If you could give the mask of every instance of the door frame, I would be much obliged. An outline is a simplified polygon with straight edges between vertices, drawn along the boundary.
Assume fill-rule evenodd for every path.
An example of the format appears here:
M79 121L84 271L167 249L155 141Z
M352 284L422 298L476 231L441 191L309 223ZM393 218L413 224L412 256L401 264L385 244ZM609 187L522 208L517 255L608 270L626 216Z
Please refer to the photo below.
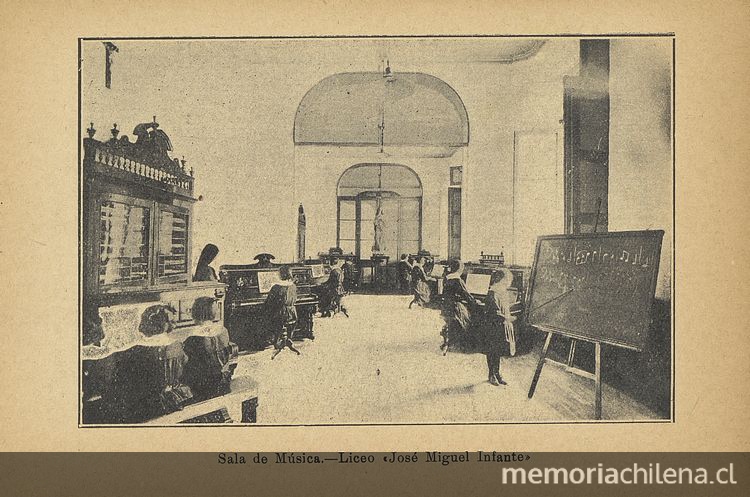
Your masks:
M448 191L448 252L447 254L448 258L461 258L462 242L462 220L463 208L462 204L463 200L463 195L461 185L450 185ZM456 202L456 193L453 192L457 192L457 199L459 226L457 242L454 242L454 237L452 236L454 225L453 209L452 208Z
M355 248L354 252L357 258L361 260L362 256L360 249L361 241L361 225L362 221L361 216L361 204L362 200L367 200L379 197L384 198L397 198L399 207L398 214L398 220L400 221L402 217L402 204L401 200L412 199L416 199L418 203L418 250L422 250L423 236L422 230L423 228L423 200L422 196L414 197L405 197L389 191L364 191L355 196L337 196L337 207L336 246L340 248L341 236L341 201L355 201ZM397 233L397 253L401 252L401 243L402 235L400 222Z

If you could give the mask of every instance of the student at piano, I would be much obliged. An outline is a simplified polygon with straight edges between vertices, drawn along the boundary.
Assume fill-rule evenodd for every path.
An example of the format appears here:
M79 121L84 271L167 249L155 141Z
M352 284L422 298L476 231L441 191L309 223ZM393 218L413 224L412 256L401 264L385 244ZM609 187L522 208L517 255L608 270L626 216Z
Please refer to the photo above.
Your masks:
M486 355L488 368L488 381L493 385L498 386L507 384L503 379L500 373L500 360L504 341L511 343L510 337L514 335L513 322L516 318L511 315L511 307L515 300L515 294L509 288L512 282L512 273L506 269L499 269L492 278L498 278L490 287L485 300L485 312L482 322L483 348Z
M188 360L184 370L183 380L192 390L195 400L201 400L222 394L229 393L231 380L237 364L236 360L237 348L230 340L228 332L222 327L221 333L205 336L192 336L186 339L183 344ZM216 300L211 297L200 297L194 301L191 314L196 324L209 327L216 319L218 310L216 306Z
M453 259L448 262L448 273L445 277L443 292L443 299L442 314L445 321L445 325L441 334L444 340L441 348L446 354L451 344L465 339L472 319L472 310L478 306L476 299L469 292L461 276L465 267L462 261Z
M343 306L343 297L346 293L344 287L344 273L342 265L343 261L333 257L330 262L331 268L328 281L323 286L320 305L321 311L321 317L331 317L340 311L346 316L349 317L347 309Z
M216 272L210 265L218 254L219 250L217 246L212 244L207 244L202 251L199 259L193 279L193 281L216 281L218 280Z
M295 303L297 298L297 289L286 266L280 270L282 281L274 284L270 290L265 302L265 314L269 323L270 340L274 345L275 350L272 359L286 347L299 355L291 340L294 328L298 319Z
M409 303L409 309L411 309L413 304L416 304L423 307L430 302L431 296L431 291L428 282L431 278L425 273L424 266L426 259L424 256L418 256L415 261L411 272L412 280L412 288L414 296L413 300Z
M399 262L398 263L398 267L399 285L401 293L408 294L411 289L412 278L411 274L412 268L412 264L408 255L406 254L402 254Z

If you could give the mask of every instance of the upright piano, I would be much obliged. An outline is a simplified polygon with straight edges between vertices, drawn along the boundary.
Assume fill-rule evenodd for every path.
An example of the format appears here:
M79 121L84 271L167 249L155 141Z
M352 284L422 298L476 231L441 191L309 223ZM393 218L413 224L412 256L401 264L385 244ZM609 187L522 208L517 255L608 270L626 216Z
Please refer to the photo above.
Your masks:
M191 246L193 242L193 205L196 200L192 170L186 171L185 162L170 157L171 143L156 121L137 125L134 131L138 141L132 142L114 126L110 140L98 141L92 124L83 140L83 307L80 354L81 364L82 424L139 423L180 409L189 404L227 393L237 360L237 350L224 327L223 304L225 285L217 281L191 282Z
M316 287L320 287L327 282L331 271L330 265L318 260L308 259L304 261L304 266L310 267L312 274L311 286L314 292Z
M318 259L330 274L331 263L334 258L343 262L344 281L343 286L347 292L356 292L362 285L374 283L374 269L371 261L362 260L353 253L345 253L339 248L333 247L327 252L319 252ZM309 264L310 260L305 263Z
M231 338L243 350L261 350L273 343L272 328L269 324L265 305L268 294L274 285L282 281L282 271L288 272L297 287L297 299L295 303L298 319L293 332L293 339L314 338L313 316L317 309L318 298L314 291L313 266L286 264L268 268L259 268L252 264L247 265L220 265L219 279L228 286L225 301L225 320Z

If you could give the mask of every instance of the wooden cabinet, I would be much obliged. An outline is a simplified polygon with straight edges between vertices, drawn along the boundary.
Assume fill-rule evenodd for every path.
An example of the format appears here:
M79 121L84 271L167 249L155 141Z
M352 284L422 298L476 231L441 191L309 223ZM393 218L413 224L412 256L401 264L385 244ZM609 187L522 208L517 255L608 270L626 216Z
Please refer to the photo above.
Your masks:
M192 215L194 202L192 171L188 172L183 161L170 158L171 142L155 121L136 126L137 141L132 143L115 128L111 140L104 142L94 139L93 124L84 140L82 226L83 326L81 336L83 424L139 422L227 390L236 362L237 351L224 327L224 305L225 285L219 282L191 282Z

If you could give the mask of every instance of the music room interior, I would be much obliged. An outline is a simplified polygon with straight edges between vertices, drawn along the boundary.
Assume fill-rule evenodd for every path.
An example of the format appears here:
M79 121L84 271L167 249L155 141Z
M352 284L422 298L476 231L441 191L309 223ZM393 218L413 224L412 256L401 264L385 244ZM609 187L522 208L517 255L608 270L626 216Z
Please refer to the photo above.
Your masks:
M311 38L85 39L80 40L80 426L201 424L272 425L471 424L586 422L665 422L672 418L673 114L673 39L669 37L385 37Z

